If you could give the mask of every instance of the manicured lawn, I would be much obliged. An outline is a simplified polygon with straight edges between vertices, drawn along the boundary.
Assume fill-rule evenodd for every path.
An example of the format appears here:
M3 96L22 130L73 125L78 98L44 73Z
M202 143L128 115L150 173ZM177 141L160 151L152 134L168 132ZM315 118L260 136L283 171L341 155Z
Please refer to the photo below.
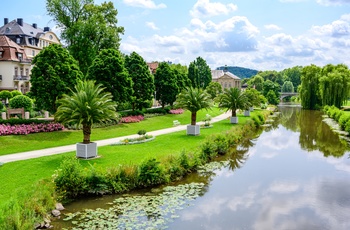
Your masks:
M160 160L172 154L180 154L182 150L192 151L197 149L201 142L210 134L217 133L227 130L235 126L230 124L228 119L213 124L214 128L205 129L201 129L201 136L187 136L186 131L182 131L174 133L158 136L153 141L142 144L118 146L103 146L98 148L100 158L91 160L81 160L83 167L90 167L91 163L97 168L107 168L111 166L126 165L135 165L150 157L154 157ZM27 188L37 181L44 178L50 178L54 172L59 166L62 159L66 156L74 156L76 152L72 152L63 154L28 160L7 163L0 167L1 188L0 191L0 205L14 194L18 190L22 190ZM243 125L250 117L240 116L240 125ZM146 130L148 130L148 126L144 126L143 128L147 127ZM141 129L139 127L134 130Z
M24 135L20 135L0 136L0 145L5 147L1 148L0 155L29 151L72 144L82 141L83 135L81 130L71 131L64 131L48 133L40 133ZM113 126L102 128L97 128L92 130L91 140L93 141L135 134L141 129L145 129L147 132L172 127L173 125L173 120L177 120L183 124L190 124L190 112L186 111L182 114L170 114L163 116L159 116L145 119L145 120L139 123L131 123L125 124L125 123ZM222 113L223 111L215 107L208 111L204 110L198 112L197 117L197 121L201 121L205 118L206 114L210 114L213 117Z

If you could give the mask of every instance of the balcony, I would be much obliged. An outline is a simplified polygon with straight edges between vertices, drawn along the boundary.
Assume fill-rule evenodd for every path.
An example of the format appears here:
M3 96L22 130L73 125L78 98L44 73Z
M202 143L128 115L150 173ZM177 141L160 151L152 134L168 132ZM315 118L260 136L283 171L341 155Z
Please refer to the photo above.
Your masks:
M16 81L29 81L29 76L14 75L14 76L13 80Z
M32 59L25 59L19 58L21 64L30 64L32 61Z

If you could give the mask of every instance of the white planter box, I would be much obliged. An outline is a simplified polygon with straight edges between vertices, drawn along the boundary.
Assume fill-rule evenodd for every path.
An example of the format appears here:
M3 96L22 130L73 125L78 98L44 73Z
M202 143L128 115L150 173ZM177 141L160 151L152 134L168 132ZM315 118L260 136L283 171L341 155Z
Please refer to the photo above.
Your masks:
M245 110L244 112L244 116L250 116L250 110Z
M233 124L237 124L238 122L238 117L231 117L230 119L230 123Z
M85 159L97 157L97 143L92 142L92 143L87 144L81 143L77 143L76 146L76 157L81 158L85 158Z
M188 125L187 128L187 135L199 135L200 133L200 125Z

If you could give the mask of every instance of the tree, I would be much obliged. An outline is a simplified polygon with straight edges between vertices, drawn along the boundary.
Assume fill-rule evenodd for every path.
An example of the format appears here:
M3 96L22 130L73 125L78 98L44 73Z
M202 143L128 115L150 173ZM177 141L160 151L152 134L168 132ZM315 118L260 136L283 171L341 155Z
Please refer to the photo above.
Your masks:
M120 44L120 34L124 34L124 27L117 27L117 15L118 13L112 2L105 2L100 5L96 5L93 0L47 0L46 6L48 13L57 23L61 30L61 36L66 44L71 54L78 62L80 67L84 74L87 73L89 67L92 63L98 53L103 49L111 48L118 49Z
M300 66L296 66L291 68L285 69L280 73L284 76L283 77L284 81L290 81L292 82L294 87L297 88L301 83L301 75L302 67Z
M167 62L161 62L159 65L155 74L156 99L157 100L159 101L162 106L162 108L164 108L166 104L170 104L172 106L176 99L176 97L178 93L178 88L176 80L174 73Z
M105 92L101 84L95 85L95 81L78 81L74 88L76 90L71 90L71 95L64 94L62 98L58 102L59 106L57 111L55 114L55 120L64 124L68 124L72 123L83 127L83 143L87 144L91 142L90 141L91 130L93 123L106 121L115 120L117 116L116 109L116 103L112 100L112 96L110 92Z
M56 112L56 99L60 98L64 94L69 92L69 88L74 86L77 80L82 78L83 76L75 59L61 45L51 44L40 52L39 54L35 56L32 63L34 66L31 72L31 79L30 77L31 87L30 96L35 100L36 106L39 110L47 110L52 113Z
M9 100L9 106L12 108L24 108L25 111L30 111L32 108L33 102L28 96L22 95L19 95L15 96Z
M148 108L150 100L152 100L155 88L154 83L154 78L149 69L147 64L143 58L138 54L136 52L132 52L130 55L125 57L125 66L128 71L129 75L133 82L133 89L132 102L131 102L133 110L137 109Z
M244 92L248 99L251 105L251 106L255 106L260 107L261 103L261 93L255 89L253 88L249 88L244 91L246 92Z
M300 92L299 93L301 101L301 104L304 109L315 109L320 105L321 101L319 95L319 80L321 69L322 68L315 66L317 65L309 65L311 66L307 66L302 69L301 80Z
M278 98L280 94L280 85L278 83L274 83L274 82L270 80L266 80L265 82L264 80L263 87L263 92L262 92L265 97L267 98L267 94L268 94L271 89Z
M271 90L267 93L266 97L269 103L270 104L277 105L279 102L279 98L275 93L273 90Z
M211 99L213 99L217 97L217 96L223 92L222 89L222 85L221 87L220 83L216 82L210 82L207 88L206 87L206 92L210 95Z
M201 88L205 89L209 84L212 80L211 72L210 67L209 67L204 59L200 57L197 57L194 61L190 63L188 71L188 77L191 81L192 85L192 87Z
M178 93L179 93L184 89L190 86L191 84L191 82L189 78L188 77L188 71L187 66L183 66L180 64L171 64L170 67L172 70L176 79L176 83L178 87Z
M11 97L12 99L12 94L11 92L7 90L2 90L4 91L0 91L0 99L5 101L6 104L8 104L8 101Z
M319 79L319 92L322 103L322 106L329 105L334 105L339 108L343 105L343 103L347 100L349 96L350 84L350 71L346 65L340 64L336 66L329 64L323 67L321 71L321 75Z
M281 91L284 92L289 92L293 93L294 91L293 83L290 81L285 81L282 87Z
M181 108L188 110L191 112L191 125L196 125L196 122L197 112L202 109L207 109L211 107L211 102L210 95L206 93L203 89L189 87L185 89L178 95L176 102L176 105Z
M255 76L251 79L248 81L248 85L251 87L256 89L261 92L263 89L264 78L262 76L258 75Z
M113 97L113 100L119 103L127 102L131 102L131 97L133 93L133 87L132 80L129 76L127 69L125 67L124 59L119 51L115 49L103 49L96 58L90 67L88 72L87 79L91 80L95 80L97 84L101 84L105 87L107 91L112 93Z
M237 115L236 110L240 109L244 110L249 108L251 105L248 98L246 94L244 93L239 89L234 87L235 88L224 89L224 93L219 96L219 106L220 108L224 108L232 111L232 117L237 117Z

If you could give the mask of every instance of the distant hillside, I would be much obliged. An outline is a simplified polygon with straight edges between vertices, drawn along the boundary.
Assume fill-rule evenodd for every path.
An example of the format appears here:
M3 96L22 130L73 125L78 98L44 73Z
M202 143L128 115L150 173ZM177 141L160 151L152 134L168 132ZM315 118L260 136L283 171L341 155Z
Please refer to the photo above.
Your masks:
M218 67L217 70L224 70L226 67L228 71L237 76L241 78L249 78L257 74L258 72L259 71L247 68L232 66L220 66L222 67Z

